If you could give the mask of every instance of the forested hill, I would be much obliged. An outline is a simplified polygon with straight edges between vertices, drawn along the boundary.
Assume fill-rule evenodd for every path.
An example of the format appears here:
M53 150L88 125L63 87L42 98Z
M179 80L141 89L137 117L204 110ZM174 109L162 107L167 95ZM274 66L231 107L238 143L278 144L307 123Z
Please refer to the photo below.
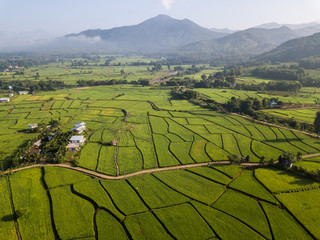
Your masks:
M303 58L312 57L320 57L320 32L313 35L306 37L294 39L286 42L281 45L273 50L267 53L263 54L257 58L258 60L276 62L287 62L296 61Z
M294 31L287 27L280 27L282 28L270 29L253 28L231 34L222 38L206 41L201 41L194 43L188 45L180 48L175 51L176 53L193 55L198 54L214 56L243 56L247 57L257 55L270 50L274 48L287 40L299 37Z
M145 21L137 25L121 27L105 30L100 29L83 31L77 34L70 34L65 36L66 39L74 39L79 37L94 38L101 38L100 45L109 46L113 49L139 51L156 51L184 45L203 40L206 40L226 36L227 34L212 31L202 27L187 19L181 20L174 19L165 15L159 15L159 16Z

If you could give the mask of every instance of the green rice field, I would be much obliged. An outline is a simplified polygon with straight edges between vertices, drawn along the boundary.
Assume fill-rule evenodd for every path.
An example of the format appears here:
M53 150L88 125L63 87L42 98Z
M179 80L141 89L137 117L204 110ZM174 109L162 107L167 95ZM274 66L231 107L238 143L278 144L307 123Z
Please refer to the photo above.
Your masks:
M1 204L8 207L2 209L0 213L1 220L0 224L2 237L6 239L18 239L18 235L26 239L186 239L281 239L288 237L292 239L318 239L320 235L318 228L319 220L317 215L319 204L311 199L317 199L320 190L307 190L297 193L272 193L275 189L271 186L277 185L277 179L272 177L275 173L280 176L286 173L280 171L276 172L272 170L255 171L238 168L236 177L232 178L227 174L232 166L227 166L222 169L213 167L194 168L143 175L122 180L98 180L70 170L60 169L56 167L45 167L21 171L5 177L0 178ZM295 187L304 187L305 183L301 182L297 177L282 178L281 192L290 190L292 181L296 181ZM23 215L17 218L13 218L12 211L25 211ZM263 178L270 173L270 179Z
M264 112L280 117L285 118L289 118L305 122L312 123L313 123L317 112L320 110L316 108L304 108L306 109L301 109L283 110L279 109L275 110L263 110Z
M6 168L10 163L10 157L29 140L34 139L39 133L25 133L28 123L48 123L52 119L61 121L61 130L68 131L78 122L85 122L87 142L76 158L79 167L103 175L107 179L56 166L44 166L1 175L0 180L0 233L0 239L189 239L320 239L319 224L320 205L317 200L320 193L320 183L302 178L284 171L271 168L248 168L238 165L221 165L220 161L227 161L230 153L243 157L250 156L250 162L258 163L262 157L276 160L285 150L306 155L320 153L320 141L298 132L257 124L238 116L206 110L185 100L171 100L170 91L129 85L118 86L77 88L15 97L11 102L0 104L0 147L1 167ZM317 157L295 163L314 171L320 162ZM201 167L194 165L208 162L212 165ZM110 145L111 140L118 140L117 146ZM206 95L217 93L202 91ZM127 175L138 172L137 176ZM153 172L140 172L148 170Z

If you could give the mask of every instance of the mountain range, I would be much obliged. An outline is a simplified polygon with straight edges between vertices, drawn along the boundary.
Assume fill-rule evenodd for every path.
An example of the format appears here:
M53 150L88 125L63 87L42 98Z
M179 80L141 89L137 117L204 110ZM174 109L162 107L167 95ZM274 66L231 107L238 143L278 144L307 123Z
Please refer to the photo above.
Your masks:
M160 15L136 25L120 27L109 29L91 29L76 33L69 34L52 40L48 39L38 42L34 40L29 44L27 49L20 48L19 50L48 51L48 50L71 51L75 51L82 52L87 51L105 53L122 53L153 54L165 56L172 56L177 55L182 56L211 57L209 58L247 59L263 54L262 59L267 59L269 55L273 59L282 59L279 54L294 49L294 43L298 47L308 42L304 37L320 32L320 24L316 22L301 24L287 24L269 23L260 25L246 30L238 31L227 29L209 29L202 27L188 19L178 20L165 15ZM305 54L301 52L299 56L311 55L309 52ZM268 55L266 52L273 51ZM292 40L297 38L297 42Z
M70 34L65 36L66 39L73 39L81 37L91 38L98 37L103 41L105 46L112 46L113 49L121 50L142 51L156 51L173 48L179 46L186 45L197 41L213 39L225 36L228 34L227 33L221 32L216 32L202 27L187 19L181 20L174 19L165 15L160 15L145 21L137 25L121 27L105 30L97 29L84 31L77 34Z
M269 52L268 52L257 57L257 60L260 60L274 62L289 62L296 61L303 58L314 57L320 57L320 33L317 33L310 36L301 38L293 39L282 44Z
M227 36L221 38L205 41L196 42L186 46L177 49L178 52L183 52L190 55L198 54L202 55L211 56L237 56L248 57L260 54L266 51L270 50L291 39L298 38L299 36L295 31L287 27L281 27L279 28L271 29L253 28L242 31L236 32Z
M284 26L289 28L293 30L299 35L302 37L311 35L315 33L320 32L320 25L318 22L314 22L301 24L279 24L275 22L270 22L272 23L268 23L256 26L255 28L261 28L268 29L279 28Z
M120 27L106 30L98 29L87 30L79 33L69 34L59 39L61 45L67 45L70 47L76 47L78 41L82 47L87 42L91 43L86 47L93 47L107 51L147 53L164 53L170 55L179 54L177 55L222 56L247 58L261 54L274 49L289 40L311 35L320 31L320 24L315 22L304 24L287 24L269 23L241 31L234 31L227 29L210 29L204 28L193 22L187 19L178 20L165 15L160 15L136 25Z

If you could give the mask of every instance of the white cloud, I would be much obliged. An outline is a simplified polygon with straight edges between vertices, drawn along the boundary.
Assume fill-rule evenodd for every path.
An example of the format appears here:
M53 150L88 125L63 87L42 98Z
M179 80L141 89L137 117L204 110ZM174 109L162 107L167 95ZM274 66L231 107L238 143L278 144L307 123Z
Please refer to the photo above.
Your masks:
M176 0L161 0L162 5L168 10L170 10L171 6Z

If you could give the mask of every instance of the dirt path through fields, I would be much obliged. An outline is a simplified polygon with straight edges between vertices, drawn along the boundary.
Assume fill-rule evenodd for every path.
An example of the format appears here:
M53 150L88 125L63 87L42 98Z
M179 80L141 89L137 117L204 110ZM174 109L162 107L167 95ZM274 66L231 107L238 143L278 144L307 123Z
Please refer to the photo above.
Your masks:
M218 162L202 163L192 164L177 166L160 168L144 170L124 175L118 176L110 176L95 172L95 171L90 170L79 167L74 167L70 165L66 164L38 164L25 167L17 169L5 171L4 174L7 174L29 169L48 166L65 168L76 171L96 177L101 179L116 180L124 179L140 175L153 173L155 172L159 172L175 170L207 166L208 164L213 165L227 165L231 163L228 161L220 161ZM240 164L243 166L257 166L260 164L256 163L253 163L249 164Z
M120 174L119 166L117 160L117 159L119 152L119 148L116 144L115 148L116 146L116 155L115 153L114 161L116 166L117 172L117 176L121 175ZM116 132L117 131L114 131L111 127L110 130L111 131L116 135L118 143L120 141L120 137L119 136Z
M311 154L302 156L302 159L307 159L311 158L318 157L320 156L320 153L314 153L316 154Z
M1 116L3 117L6 117L7 116L14 110L15 106L14 104L8 111L5 115Z

